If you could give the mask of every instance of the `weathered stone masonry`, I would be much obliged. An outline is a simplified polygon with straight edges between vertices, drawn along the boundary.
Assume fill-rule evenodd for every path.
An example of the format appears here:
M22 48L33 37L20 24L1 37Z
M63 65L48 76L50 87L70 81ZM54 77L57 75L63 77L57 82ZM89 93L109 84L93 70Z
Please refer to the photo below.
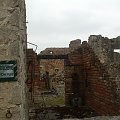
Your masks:
M54 106L58 105L60 106L65 104L65 95L64 76L64 59L68 58L67 57L67 55L72 49L76 49L80 44L80 40L73 40L75 41L71 41L70 46L71 49L67 48L47 48L44 50L40 52L41 53L37 55L33 49L27 49L27 81L26 81L28 88L28 96L30 109L32 107L34 107L34 104L38 104L40 106L45 102L47 107L48 106ZM46 77L46 73L49 73L49 81ZM47 95L42 95L47 93L51 93ZM44 102L43 100L43 96L44 98L45 101Z
M39 90L40 92L40 88L42 85L40 79L40 68L39 61L37 59L37 53L34 52L33 49L27 49L27 81L26 81L28 88L28 95L29 107L33 106L32 105L32 104L37 103L37 99L40 97Z
M53 59L61 57L60 55L64 53L65 61L65 65L63 69L64 60L60 60L61 58L56 61L56 60L41 61L41 64L36 53L30 48L27 52L27 68L26 65L26 50L27 46L26 27L25 0L0 0L0 63L4 61L16 61L17 65L17 72L16 81L3 79L0 78L0 120L8 120L8 116L10 120L28 120L28 108L35 107L35 104L39 105L41 96L41 92L45 87L45 82L42 81L40 74L40 64L46 67L45 71L50 72L52 76L55 71L55 73L53 78L59 80L57 79L61 77L58 75L63 75L65 78L65 99L66 105L75 107L82 106L87 106L96 111L100 115L120 115L120 54L113 51L116 49L120 49L120 37L115 38L113 39L109 39L100 35L97 36L93 35L89 37L89 41L81 43L80 39L70 42L69 48L63 49L64 48L54 49L46 49L45 53L41 53L46 56L46 54ZM51 65L56 67L50 70ZM62 73L65 68L65 77L63 73ZM26 97L26 92L28 96L28 100ZM56 74L60 70L60 74ZM29 104L27 104L27 99L29 102ZM27 69L28 73L25 73ZM25 86L27 82L27 87ZM62 51L59 53L58 51ZM57 69L56 64L58 67Z
M40 96L38 98L39 103L41 101L42 103L43 99L42 96L43 96L47 107L48 106L64 106L65 104L65 88L64 67L64 60L68 57L67 54L71 52L73 50L77 49L80 45L81 41L78 39L70 42L70 44L68 48L46 48L45 50L41 51L39 55L38 56L40 63L40 80L41 88L42 88L39 93L44 94ZM47 93L49 93L48 95L44 95Z
M9 61L13 60L17 61L17 81L14 81L4 82L0 80L0 120L4 120L9 119L6 117L7 113L10 113L11 117L10 120L27 120L28 118L26 94L26 87L25 83L26 79L26 46L27 41L26 38L26 26L25 1L23 0L0 0L0 61Z
M114 92L114 96L116 100L117 102L117 99L119 103L120 97L120 53L115 52L116 49L119 49L120 51L120 37L118 36L117 38L109 39L106 37L105 38L100 35L98 36L91 35L89 38L89 44L93 50L96 54L101 63L103 63L103 64L106 68L106 69L108 72L110 76L110 78L112 82L112 84L114 84L113 90Z
M115 39L111 39L105 38L101 36L90 36L89 41L88 43L84 42L81 44L80 40L71 41L69 46L69 50L67 47L67 53L63 52L59 54L58 50L63 51L66 49L49 48L44 51L42 51L42 55L38 55L38 57L33 50L27 50L29 51L27 55L28 61L28 66L31 59L35 63L31 66L35 70L30 72L36 74L33 77L34 82L32 84L31 83L33 95L32 93L33 102L39 104L40 104L41 94L45 89L46 85L44 80L42 80L42 73L40 76L40 72L44 72L45 71L50 72L52 75L57 66L59 68L56 69L60 69L65 70L65 75L64 73L65 81L65 104L68 106L78 107L83 106L87 106L94 110L94 111L100 115L118 115L120 114L120 110L119 83L120 79L119 78L119 65L120 54L114 52L114 49L118 49L119 47L119 36ZM63 58L65 59L62 61L58 59ZM30 78L30 74L28 74L28 78ZM39 62L39 59L43 61ZM56 65L55 69L53 66ZM62 55L60 54L66 54L64 55L60 56ZM63 66L64 63L66 65L64 66ZM62 65L61 67L60 64L62 64ZM52 65L52 69L51 68Z
M109 57L105 55L103 58L100 54L94 54L99 51L97 49L100 51L105 48L100 45L99 43L99 49L95 44L94 46L95 42L97 45L99 42L99 40L102 41L101 39L95 41L92 39L90 39L94 41L91 41L89 39L89 45L87 42L83 42L81 46L76 50L69 54L68 60L66 60L65 67L66 87L66 92L65 90L66 96L66 105L71 105L75 106L76 104L74 104L75 99L73 98L77 98L77 107L83 105L91 107L94 110L99 114L102 115L119 115L120 113L120 102L118 91L119 89L116 90L117 87L118 89L118 83L120 80L118 77L118 74L119 75L117 71L119 71L116 67L116 70L113 66L113 68L117 73L114 75L110 72L111 69L108 69L108 67L106 67L106 64L103 64L104 59L108 59ZM95 38L99 38L99 36L94 36ZM117 54L117 59L120 55L118 54ZM116 81L116 77L113 76L117 75L117 79ZM119 62L120 61L117 62L116 60L117 66ZM108 61L105 63L109 64ZM104 45L108 46L107 44ZM93 48L93 49L91 48L92 46ZM100 53L103 54L103 52ZM100 58L101 56L102 58L102 59Z

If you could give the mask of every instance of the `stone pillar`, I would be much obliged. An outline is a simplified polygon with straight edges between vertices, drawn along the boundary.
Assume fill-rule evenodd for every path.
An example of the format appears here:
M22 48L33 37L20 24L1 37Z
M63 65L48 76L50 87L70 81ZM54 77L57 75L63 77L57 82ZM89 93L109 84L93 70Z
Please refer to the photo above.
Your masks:
M26 15L25 10L26 12L25 5L25 1L23 0L0 0L0 63L4 61L7 62L13 60L11 61L16 61L17 68L16 70L17 74L15 80L11 79L6 81L7 78L3 79L3 81L0 77L0 120L7 120L8 118L11 120L28 120L27 108L26 99L26 87L25 83L26 79L26 46L27 48L26 41Z

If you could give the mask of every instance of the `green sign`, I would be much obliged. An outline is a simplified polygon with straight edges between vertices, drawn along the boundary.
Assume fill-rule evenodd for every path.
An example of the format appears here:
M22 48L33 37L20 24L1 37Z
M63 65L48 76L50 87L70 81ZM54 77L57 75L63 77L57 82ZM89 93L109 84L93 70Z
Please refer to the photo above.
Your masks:
M17 71L17 62L15 61L0 61L0 82L12 81L16 81Z

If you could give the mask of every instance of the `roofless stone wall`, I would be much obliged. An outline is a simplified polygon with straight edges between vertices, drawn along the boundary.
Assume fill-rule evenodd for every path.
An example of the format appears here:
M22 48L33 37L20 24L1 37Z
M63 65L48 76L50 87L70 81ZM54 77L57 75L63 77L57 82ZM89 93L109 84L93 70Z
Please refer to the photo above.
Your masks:
M115 80L114 76L110 74L106 66L102 63L101 63L99 59L93 50L89 45L87 42L83 42L80 48L79 48L68 55L68 59L65 60L65 91L66 105L71 106L77 107L84 106L88 106L94 110L100 115L119 115L120 113L120 108L119 95L116 90L118 88L117 86L117 82L119 82L119 78L118 80Z
M24 0L0 0L0 64L7 64L12 61L13 62L16 64L13 66L12 67L16 66L14 70L15 74L9 78L8 76L2 79L1 77L2 75L1 73L0 78L0 120L7 120L8 118L11 120L25 120L29 119L27 117L26 96L26 87L25 83L26 79L26 67L25 69L26 63L26 59L25 61L26 53L26 24L25 5ZM7 68L5 69L4 70L4 75L8 72L10 72L11 71ZM12 65L12 63L9 64ZM10 70L13 71L13 70L14 69ZM1 68L2 69L5 67Z
M109 74L111 79L113 82L115 87L113 88L115 97L115 98L119 103L120 97L120 53L115 52L116 49L120 50L120 36L119 36L116 38L110 39L106 37L102 37L101 35L91 35L89 38L89 42L88 42L89 44L96 54L100 61L106 68Z

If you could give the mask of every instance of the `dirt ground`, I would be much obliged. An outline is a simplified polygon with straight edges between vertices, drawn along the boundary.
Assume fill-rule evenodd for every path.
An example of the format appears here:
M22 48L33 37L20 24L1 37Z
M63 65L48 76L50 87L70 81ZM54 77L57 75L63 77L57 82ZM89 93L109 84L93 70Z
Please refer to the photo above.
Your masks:
M29 113L30 119L28 120L56 120L69 119L73 119L71 118L77 119L78 117L78 119L82 118L91 117L97 116L97 115L94 111L87 107L76 108L64 107L48 107L50 108L45 108L37 109L30 112L32 113Z

